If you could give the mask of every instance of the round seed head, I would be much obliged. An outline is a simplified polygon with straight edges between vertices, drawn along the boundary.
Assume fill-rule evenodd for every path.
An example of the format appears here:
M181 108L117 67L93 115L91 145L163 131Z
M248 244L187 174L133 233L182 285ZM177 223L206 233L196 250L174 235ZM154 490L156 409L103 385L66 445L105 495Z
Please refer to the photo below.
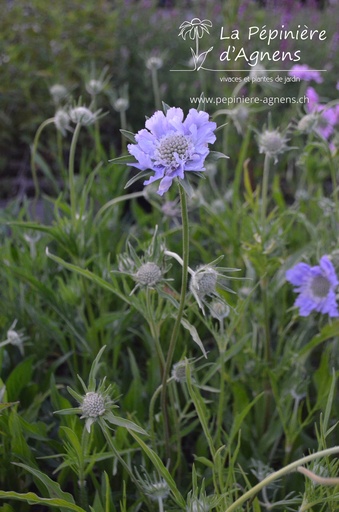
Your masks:
M202 270L197 270L193 275L191 279L190 285L191 291L199 296L203 297L203 296L215 293L218 275L216 271L211 267L207 267Z
M81 405L82 417L91 418L96 418L103 415L106 410L106 404L104 396L102 394L95 392L88 392L85 396Z
M89 94L93 96L97 95L97 94L101 93L105 85L101 80L92 79L86 84L86 88Z
M64 110L63 109L59 109L55 114L54 119L54 123L56 127L64 136L66 135L66 131L71 129L70 126L70 117L68 113Z
M200 499L196 498L193 498L187 506L186 509L187 512L209 512L210 508L210 506L207 500Z
M85 126L88 126L94 123L96 119L96 115L90 110L87 107L79 106L74 108L70 110L70 116L71 120L75 123L79 123Z
M127 110L129 106L129 102L128 99L124 98L118 98L113 104L114 109L118 112L123 112Z
M286 140L284 136L277 130L265 130L259 137L259 152L274 157L277 161L277 156L285 151L286 147Z
M186 382L186 368L187 362L185 361L179 361L173 365L171 374L175 381L178 382Z
M225 303L219 300L214 300L209 306L210 312L213 318L215 318L219 320L220 321L223 319L228 317L230 312L230 307Z
M163 59L160 57L152 56L148 58L146 62L146 67L150 70L157 70L163 67Z
M152 287L161 280L162 274L160 267L156 264L152 262L148 262L143 264L142 264L136 273L134 277L136 282L142 285L148 286Z
M302 117L298 123L297 128L300 132L306 133L310 133L313 131L317 124L317 117L313 112Z
M51 95L54 102L54 103L58 104L67 97L68 93L68 91L66 87L60 84L54 84L54 85L50 87L49 91Z

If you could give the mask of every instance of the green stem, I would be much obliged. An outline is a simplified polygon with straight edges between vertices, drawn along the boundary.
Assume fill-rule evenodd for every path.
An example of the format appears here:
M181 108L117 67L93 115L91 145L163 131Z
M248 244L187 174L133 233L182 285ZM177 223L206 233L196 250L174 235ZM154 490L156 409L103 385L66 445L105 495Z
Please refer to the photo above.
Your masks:
M167 408L167 381L170 371L174 352L179 333L181 322L183 315L185 303L187 286L187 280L189 257L189 228L187 202L185 192L179 182L179 190L181 207L182 221L182 248L183 254L182 277L180 301L175 323L173 328L163 374L162 384L161 405L164 422L164 426L165 444L167 456L170 457L170 430L168 413Z
M283 468L273 473L260 482L251 489L244 494L234 502L231 506L227 508L225 512L230 512L234 511L239 507L246 501L251 498L255 496L261 489L270 484L274 481L291 472L292 471L297 470L298 466L300 466L318 458L328 456L339 452L339 446L337 446L332 448L326 449L309 455L297 460Z
M78 479L79 485L80 503L81 507L87 510L88 508L88 498L86 485L85 472L85 460L87 456L88 450L89 433L85 427L82 434L81 445L82 452L81 453L81 458L79 461L79 472Z
M251 133L251 129L248 127L242 143L240 150L234 177L233 186L233 204L234 212L238 211L239 205L238 206L239 199L239 193L244 162L248 149ZM232 216L236 222L237 215Z
M48 125L54 122L54 118L49 118L42 123L39 127L36 133L33 143L31 154L31 168L33 181L34 185L35 193L33 204L33 212L35 216L36 210L36 205L38 198L40 194L40 189L38 180L37 175L36 163L35 163L38 144L40 136L44 128Z
M216 434L215 441L216 445L221 445L221 434L223 418L225 409L224 405L225 397L225 390L224 367L224 351L221 350L219 359L220 361L220 389L218 409L217 413L216 428Z
M69 158L69 170L68 168L69 176L69 189L70 197L71 217L73 226L75 225L76 219L76 197L75 190L74 173L75 153L81 127L81 123L78 123L74 131L71 144Z
M116 448L112 440L110 433L106 424L103 420L99 422L100 424L101 430L106 440L109 447L117 458L130 477L132 481L139 489L140 491L140 485L138 481L134 475L132 471L120 454Z
M265 229L266 227L267 202L268 190L269 173L270 167L270 156L267 154L265 154L264 167L263 173L262 188L262 193L261 216L262 237L263 243L266 237Z
M155 105L156 110L161 110L161 105L160 92L158 80L157 70L153 66L151 70L152 82L152 86L154 95Z
M268 287L267 276L263 276L260 283L261 287L264 316L264 323L265 341L264 354L265 360L268 364L271 359L271 349L270 336L269 313Z
M102 149L100 141L100 128L98 119L96 117L94 125L94 137L95 143L96 157L97 161L100 160L101 154ZM94 95L91 103L90 107L93 112L96 112L97 108L97 102L96 95Z
M63 157L63 143L62 139L63 139L61 132L57 129L57 153L58 165L60 169L62 177L62 178L65 182L67 178L67 171L66 173Z
M151 290L147 287L146 294L146 302L147 314L148 318L147 318L151 333L155 346L160 366L160 375L162 376L164 369L165 364L165 360L159 338L159 330L158 325L155 321L153 309L151 302Z
M127 129L127 125L126 112L127 111L123 110L121 111L120 112L120 123L121 129L126 131ZM127 145L127 141L124 135L122 133L121 136L121 152L123 155L125 151L126 153Z

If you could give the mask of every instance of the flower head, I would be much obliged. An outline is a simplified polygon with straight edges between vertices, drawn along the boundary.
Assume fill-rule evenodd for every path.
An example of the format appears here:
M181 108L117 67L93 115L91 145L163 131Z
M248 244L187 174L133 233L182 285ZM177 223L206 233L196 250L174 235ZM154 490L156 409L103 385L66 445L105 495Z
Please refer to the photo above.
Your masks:
M225 285L226 278L223 273L227 272L240 270L237 269L218 267L214 265L223 257L220 257L210 264L200 266L195 272L192 272L192 276L190 282L190 290L202 311L205 315L204 305L211 307L211 303L207 302L207 298L215 298L222 302L224 300L217 291L217 286L229 292L236 293Z
M319 96L313 87L308 87L305 94L308 99L308 103L306 105L306 109L309 115L313 114L316 119L316 123L314 129L319 135L327 140L332 135L334 131L334 127L338 122L338 107L336 106L328 108L323 104L319 104Z
M17 322L17 318L12 324L7 332L7 336L6 340L5 340L0 343L0 347L3 347L7 345L11 345L16 346L19 350L22 356L24 355L24 343L28 338L28 336L24 335L24 331L22 329L20 330L15 330L15 329Z
M93 112L88 108L84 106L77 106L71 109L69 114L72 121L73 122L78 124L79 123L84 126L89 126L95 123L95 122L98 118L101 112L101 108L95 112Z
M63 136L65 136L67 130L71 131L71 127L70 125L71 119L68 113L63 109L58 109L55 114L54 119L54 123L57 129L57 130L61 132Z
M118 112L125 112L129 107L129 100L126 98L118 97L113 103L113 108Z
M167 110L166 115L161 111L156 112L146 121L145 128L139 131L135 137L137 144L128 144L128 152L135 157L138 163L129 164L143 171L152 170L155 174L145 181L144 186L161 179L158 194L163 195L170 187L174 178L184 179L186 171L200 172L205 170L204 163L209 152L208 144L215 142L216 138L214 131L216 127L216 123L210 121L207 113L191 108L185 120L183 112L181 108L172 107Z
M163 67L163 59L162 57L153 55L153 56L148 57L146 61L146 65L147 69L152 70L157 70Z
M118 268L120 274L126 274L132 277L136 284L130 293L131 296L138 288L157 288L159 284L169 280L164 279L164 274L168 272L170 266L164 267L163 261L164 257L164 249L161 244L161 242L157 237L157 227L156 227L151 241L149 245L144 251L143 256L139 257L137 253L129 242L127 244L127 252L118 256ZM117 272L113 270L112 272Z
M170 494L170 489L166 481L162 478L157 477L154 472L152 478L142 466L142 475L135 469L137 475L137 479L143 492L147 496L153 501L165 500Z
M106 87L111 77L107 75L108 69L107 65L105 66L100 74L100 76L96 76L96 71L94 68L91 73L91 78L88 79L85 86L88 93L93 97L101 93Z
M190 362L186 359L179 361L173 365L171 373L171 375L176 382L186 382L186 368L189 363Z
M323 256L320 260L319 265L312 267L305 263L299 263L286 272L286 279L295 286L294 291L299 294L295 302L295 306L299 307L299 312L300 316L308 316L313 310L325 314L329 314L330 318L339 316L338 307L336 301L336 296L335 291L339 283L334 267L332 263L327 256Z
M81 395L69 387L67 388L69 392L78 402L78 407L56 411L56 413L64 415L77 413L81 415L80 418L85 420L85 425L88 432L90 432L92 425L97 421L102 428L107 427L106 422L117 426L121 426L140 433L147 434L144 430L133 422L129 420L124 419L113 414L112 409L118 407L112 397L114 390L114 386L105 384L106 377L97 384L96 381L96 375L100 366L99 361L105 348L105 346L100 350L92 364L88 380L88 386L86 386L83 380L78 376L85 394Z
M266 130L260 134L258 138L259 148L259 152L274 158L274 161L277 162L279 155L287 150L287 146L286 144L287 140L284 134L281 133L277 130Z
M319 71L309 68L309 66L299 64L295 65L289 70L288 74L289 76L293 76L302 80L309 81L313 80L317 83L322 83L323 79L320 74Z
M251 68L250 73L249 75L251 79L257 79L255 78L265 77L267 74L266 68L262 65L261 64L257 64Z
M162 272L160 267L156 263L152 262L146 262L141 265L137 271L134 276L135 281L141 285L146 285L144 286L152 287L160 281L162 277Z
M63 100L65 100L68 95L69 94L67 89L64 85L58 84L53 84L49 89L49 91L51 95L53 100L56 105L60 104Z

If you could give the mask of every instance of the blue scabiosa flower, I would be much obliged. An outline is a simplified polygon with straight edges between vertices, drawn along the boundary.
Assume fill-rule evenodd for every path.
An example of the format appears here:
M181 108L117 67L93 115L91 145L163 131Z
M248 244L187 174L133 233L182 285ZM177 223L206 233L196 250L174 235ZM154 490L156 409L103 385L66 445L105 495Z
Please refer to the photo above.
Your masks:
M305 263L299 263L286 272L286 279L295 286L294 291L298 293L299 295L295 302L295 306L299 307L299 312L300 316L308 316L313 310L325 314L329 314L330 317L338 317L339 315L335 291L339 283L334 267L332 263L327 256L323 256L320 260L319 265L312 267Z
M128 152L135 157L138 162L129 164L143 171L152 170L155 174L145 181L144 186L156 181L161 180L157 193L162 196L170 187L174 178L184 179L186 171L200 172L205 170L204 163L206 158L209 153L208 144L215 142L216 138L214 131L216 127L216 123L210 121L207 113L194 109L190 109L186 119L181 108L172 107L167 109L166 114L161 111L157 111L145 122L145 129L140 130L135 136L136 144L128 144Z

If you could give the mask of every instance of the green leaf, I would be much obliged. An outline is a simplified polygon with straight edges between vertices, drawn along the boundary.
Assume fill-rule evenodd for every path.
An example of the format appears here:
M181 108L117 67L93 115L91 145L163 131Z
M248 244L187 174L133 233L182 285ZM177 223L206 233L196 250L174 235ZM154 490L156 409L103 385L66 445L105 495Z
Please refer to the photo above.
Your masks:
M162 101L162 105L165 116L167 112L171 107L169 105Z
M210 151L206 159L208 163L209 162L215 162L220 159L223 158L227 159L230 157L223 153L215 151Z
M192 324L185 319L181 319L181 323L185 329L189 331L194 342L198 345L202 352L205 358L207 358L207 354L204 347L202 342L196 329Z
M115 416L111 411L105 413L105 420L114 425L119 426L125 428L129 431L134 431L147 436L149 435L146 431L133 422L129 420L119 417Z
M30 473L35 477L41 482L43 483L47 490L50 498L57 498L63 500L68 503L74 504L74 499L72 495L61 490L60 485L52 480L46 475L37 469L31 467L25 464L19 463L12 463L17 466L21 467Z
M38 496L32 492L25 493L21 493L10 491L0 491L0 499L10 499L22 501L27 503L31 505L43 505L51 507L56 507L60 509L70 510L77 512L86 512L84 509L74 504L68 502L62 499L44 498Z
M128 154L127 155L123 155L119 157L117 157L113 159L109 160L110 163L117 164L131 163L131 159L132 161L134 158L132 155Z
M96 387L96 375L99 369L100 365L100 359L106 347L105 344L100 350L97 355L92 364L88 380L88 388L90 391L94 391Z
M120 129L121 134L127 139L133 143L136 144L135 134L132 133L132 132L122 129Z
M1 412L1 411L10 407L19 403L17 400L16 402L0 403L0 414Z
M148 171L141 171L139 172L127 182L124 188L126 189L127 188L137 181L143 178L149 177L150 171L151 170L146 170Z
M30 383L32 376L33 371L32 364L32 357L25 359L15 367L9 376L6 382L6 388L7 392L8 400L13 401L18 400L20 396L21 391Z
M133 431L130 431L130 433L151 461L156 469L159 473L164 479L167 483L171 490L174 499L179 506L184 509L186 508L186 502L185 500L179 491L174 480L168 470L163 463L158 455Z
M308 344L300 351L299 356L300 359L307 357L311 351L323 342L335 337L339 335L339 319L331 324L327 325L322 328L321 332L314 336Z
M61 258L55 255L51 254L46 247L46 255L51 259L62 266L87 278L101 287L113 293L117 296L122 300L130 305L130 301L113 286L112 284L88 270L82 268L70 263L68 263Z
M203 431L212 456L214 459L216 451L214 445L213 439L210 432L208 423L209 417L208 411L205 403L198 390L195 389L192 385L191 373L190 369L190 365L186 364L186 375L188 391L193 403L195 408Z

